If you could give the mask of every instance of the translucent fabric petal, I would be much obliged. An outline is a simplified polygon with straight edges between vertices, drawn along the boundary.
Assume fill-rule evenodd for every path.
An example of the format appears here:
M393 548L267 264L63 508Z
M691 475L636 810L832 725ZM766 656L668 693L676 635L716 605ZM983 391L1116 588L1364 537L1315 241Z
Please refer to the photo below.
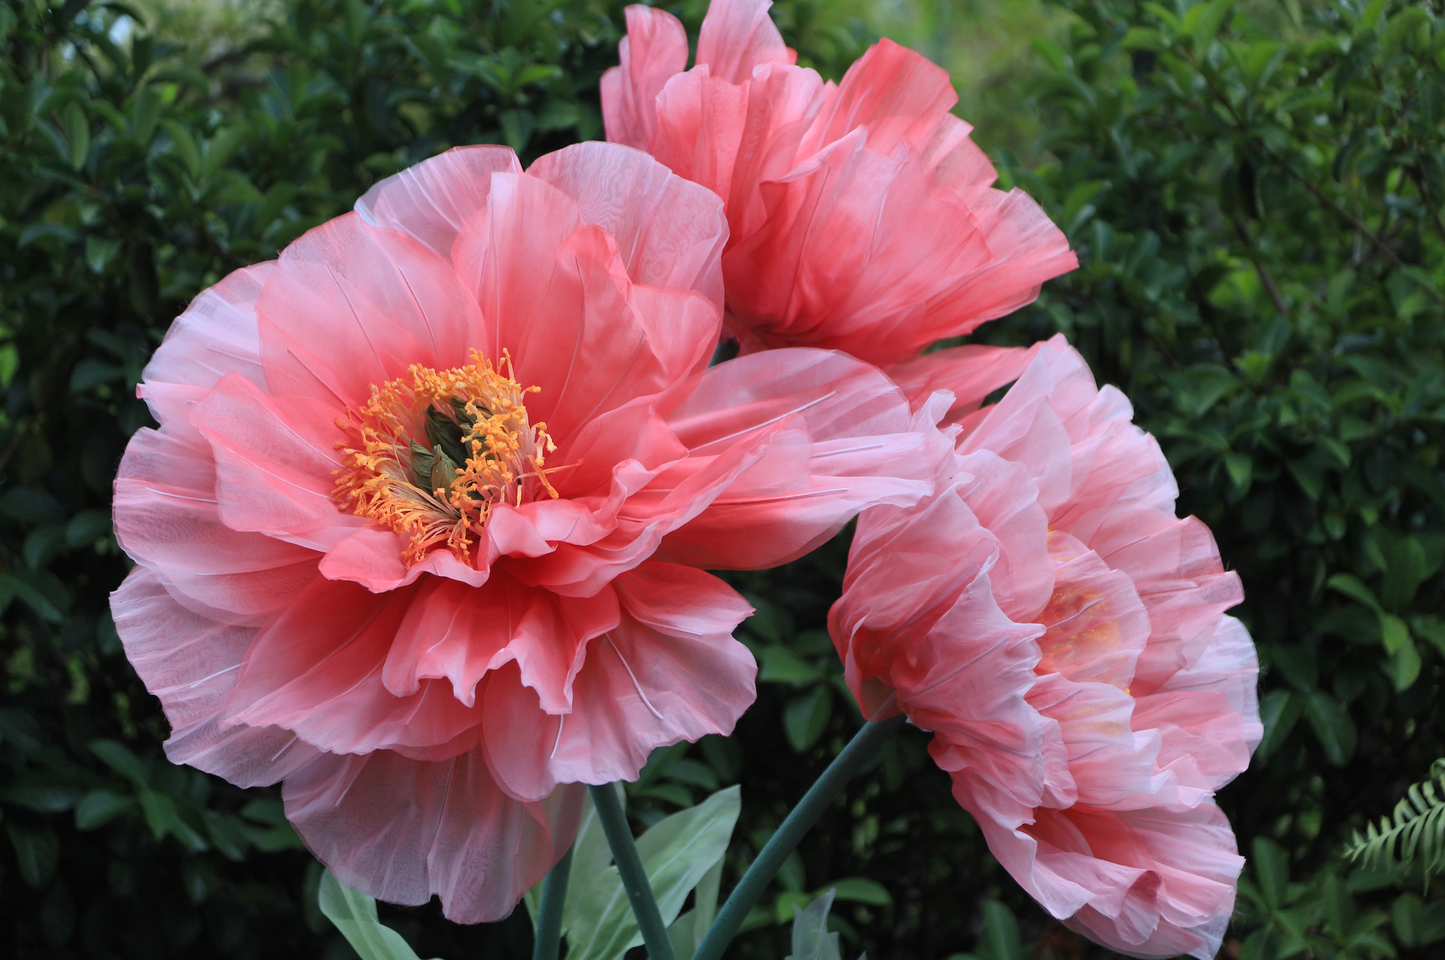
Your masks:
M761 535L769 563L802 549L872 502L909 502L933 490L906 398L879 372L850 359L807 349L706 373L722 327L721 253L728 231L719 199L638 151L613 144L584 144L540 159L526 172L504 148L455 149L376 185L351 213L315 228L288 246L276 263L246 269L201 294L173 328L139 387L161 425L136 432L121 463L114 504L117 537L138 566L111 601L123 645L173 725L168 755L246 785L282 782L288 815L309 846L347 884L382 898L416 905L438 895L448 916L467 922L502 918L572 843L583 784L635 777L653 748L730 730L754 696L755 662L731 633L752 608L706 569L753 558ZM707 528L686 544L686 566L658 561L661 544L696 523ZM801 492L805 503L794 521L786 505Z
M964 334L1035 299L1043 282L1078 265L1064 235L1026 194L992 189L995 173L982 152L968 140L969 127L948 113L957 99L946 73L915 52L884 40L864 54L836 87L798 66L768 16L769 0L712 0L698 37L696 64L688 71L676 40L682 28L666 14L641 8L630 14L624 65L604 80L603 110L609 137L647 150L681 176L711 188L725 201L731 235L723 258L729 328L747 350L805 345L844 350L879 365L908 361L938 339Z
M507 916L524 893L541 880L574 841L580 816L583 787L565 786L543 801L523 803L506 796L491 778L479 748L442 761L415 760L388 750L357 756L323 755L286 780L283 792L287 816L309 848L348 886L380 899L407 905L424 905L433 895L440 896L446 917L460 923L494 922Z

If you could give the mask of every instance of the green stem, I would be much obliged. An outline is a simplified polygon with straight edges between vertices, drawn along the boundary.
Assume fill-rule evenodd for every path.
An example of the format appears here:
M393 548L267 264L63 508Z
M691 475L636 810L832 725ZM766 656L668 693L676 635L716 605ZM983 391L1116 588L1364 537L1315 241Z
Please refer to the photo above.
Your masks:
M612 785L590 786L592 799L609 845L625 891L628 897L651 960L675 960L672 944L657 905L616 788Z
M754 905L790 854L832 801L861 767L878 753L902 719L902 715L880 722L867 722L812 786L767 843L733 890L693 955L693 960L718 960Z
M535 935L533 960L558 960L562 921L573 854L573 850L570 846L563 857L549 872L544 882Z

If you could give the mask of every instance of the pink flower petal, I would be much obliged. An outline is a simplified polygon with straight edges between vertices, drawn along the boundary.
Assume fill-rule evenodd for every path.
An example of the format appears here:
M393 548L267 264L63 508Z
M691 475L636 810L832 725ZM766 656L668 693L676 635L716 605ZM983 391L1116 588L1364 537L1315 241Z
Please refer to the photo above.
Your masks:
M646 150L651 140L656 124L655 100L668 79L687 69L688 43L684 27L678 19L669 13L639 4L627 6L625 13L627 34L619 44L619 66L608 69L601 78L600 89L607 140Z
M478 749L438 762L413 760L388 750L361 756L324 755L287 781L283 792L287 815L309 847L345 885L390 902L419 906L437 894L449 919L466 924L506 918L523 894L539 881L572 844L580 818L582 787L569 785L541 802L523 803L509 798L496 786Z
M257 625L266 614L290 602L315 575L316 555L312 551L257 534L237 532L222 523L215 495L215 468L204 440L197 437L201 449L165 433L142 429L132 437L117 477L113 504L118 541L130 555L151 568L172 590L190 600L192 609L232 623Z
M751 609L729 586L703 572L668 564L646 563L614 580L624 613L618 627L587 645L585 662L577 676L569 713L547 709L510 668L491 673L485 695L484 741L491 770L511 795L526 798L546 795L560 782L604 783L635 779L653 748L683 740L694 741L709 733L730 734L739 715L753 701L756 666L750 653L730 635Z
M267 396L237 374L228 374L211 392L191 406L190 421L210 441L216 461L215 495L222 522L234 530L259 532L323 551L366 523L363 519L341 512L332 494L335 484L333 473L342 464L334 446L340 430L317 414L316 405L306 398Z
M255 304L266 281L275 268L275 262L264 262L234 272L196 297L170 327L162 343L145 368L137 394L146 401L157 421L165 424L168 432L196 437L186 420L186 407L227 374L236 372L265 390L265 373L260 361L261 350Z
M175 600L151 571L138 566L111 596L113 617L127 654L145 685L161 702L172 732L164 747L168 758L225 778L242 787L274 784L319 755L290 731L275 727L257 728L238 726L222 731L216 719L233 690L242 659L254 636L254 628L224 624L187 609Z
M449 262L454 241L462 226L469 218L487 208L492 173L521 173L521 166L512 150L499 145L459 146L375 183L355 204L356 212L367 225L406 233L444 260Z
M913 503L930 490L935 469L926 432L914 428L905 398L879 371L841 354L802 350L780 350L744 357L711 368L696 391L669 418L680 439L697 454L720 449L744 437L796 423L807 432L774 436L767 451L688 525L670 537L659 558L711 566L750 568L776 565L801 555L833 535L857 511L876 503Z
M468 350L487 339L476 303L458 281L451 264L406 234L368 226L355 213L336 218L308 232L285 249L256 303L269 393L308 397L327 405L358 406L367 401L372 386L402 376L413 363L441 370L469 362Z
M529 176L551 184L576 202L583 221L601 227L616 240L626 271L634 284L699 291L721 311L723 303L722 279L718 257L727 239L727 223L720 200L714 193L678 176L646 154L598 141L571 146L539 158L527 171ZM646 11L657 20L671 16L662 12L634 6L628 8L629 23L635 11ZM654 335L661 332L661 324L654 324ZM684 59L686 41L681 38Z
M417 593L414 587L375 596L356 584L320 578L271 624L258 631L242 662L238 678L221 716L222 725L276 726L291 730L312 746L334 753L364 753L381 749L438 749L448 757L476 746L479 711L467 708L452 695L450 684L426 680L415 694L399 698L385 688L381 674L388 650Z
M767 13L772 0L715 0L710 4L699 35L696 59L697 65L707 65L712 75L736 84L744 83L752 74L756 66L771 63L792 64L797 56L787 48Z

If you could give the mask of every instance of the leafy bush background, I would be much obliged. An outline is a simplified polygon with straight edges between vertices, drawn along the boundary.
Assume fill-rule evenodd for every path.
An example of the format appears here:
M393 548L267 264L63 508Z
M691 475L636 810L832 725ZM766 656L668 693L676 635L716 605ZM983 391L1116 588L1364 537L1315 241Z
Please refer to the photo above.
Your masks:
M1086 352L1099 378L1124 388L1176 467L1185 511L1206 519L1246 586L1245 618L1261 648L1266 739L1251 769L1221 797L1251 858L1225 955L1248 958L1434 956L1445 933L1445 902L1415 866L1366 872L1339 856L1350 831L1385 813L1445 750L1442 736L1445 360L1445 143L1445 23L1439 2L1096 2L784 0L773 12L803 61L836 78L880 28L954 67L978 141L1068 230L1085 266L1048 287L1038 304L982 331L993 342L1024 342L1062 330ZM5 0L0 6L0 639L5 675L0 697L0 952L12 957L346 957L349 949L315 910L317 870L281 817L276 791L244 791L162 760L165 722L123 658L105 602L127 568L109 533L110 480L127 436L149 420L133 384L170 320L198 290L346 209L372 181L457 143L508 142L527 158L600 131L595 78L614 60L621 5L603 0L297 0L241 11ZM938 959L966 949L990 959L1107 957L1040 913L994 863L913 731L906 731L811 834L734 950L739 957L783 957L791 905L837 883L846 954ZM745 807L723 880L725 889L857 723L822 627L846 558L846 538L783 570L734 577L761 612L744 629L762 664L761 696L732 737L661 751L629 794L639 825L741 780ZM524 915L473 929L446 924L434 907L382 912L426 956L527 957L531 932ZM691 0L675 8L695 30L706 5Z

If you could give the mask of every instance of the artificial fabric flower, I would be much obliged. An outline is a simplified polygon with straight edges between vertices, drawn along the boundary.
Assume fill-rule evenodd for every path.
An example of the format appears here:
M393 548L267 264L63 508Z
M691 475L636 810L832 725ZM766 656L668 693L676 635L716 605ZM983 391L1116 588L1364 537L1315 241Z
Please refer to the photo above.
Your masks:
M1211 796L1245 768L1262 734L1256 697L1257 659L1246 629L1223 612L1243 599L1237 576L1223 570L1213 538L1202 522L1175 517L1177 486L1155 440L1133 425L1129 402L1114 388L1097 389L1083 359L1058 337L1028 350L969 349L952 355L956 381L973 383L973 399L959 404L946 393L920 400L921 419L943 418L958 430L955 461L935 496L908 508L879 507L860 516L842 596L830 613L830 628L850 685L867 713L877 720L900 711L934 735L930 753L953 778L955 797L976 816L997 859L1049 912L1098 942L1135 957L1215 956L1232 910L1241 860L1227 820ZM999 404L978 409L978 399L1018 377Z
M418 904L440 894L448 917L469 922L503 917L572 843L583 785L635 778L653 747L728 731L754 697L755 661L730 633L751 609L733 589L696 567L768 566L802 554L871 502L912 502L932 488L916 471L921 447L902 393L874 369L841 354L799 348L707 367L722 325L719 256L727 229L718 198L631 148L592 142L540 158L524 173L507 148L458 148L377 184L350 213L311 230L272 261L238 271L199 296L170 329L138 388L161 426L136 433L120 466L114 501L117 536L137 565L111 602L126 652L173 725L167 755L245 786L283 781L287 817L340 881L391 902Z
M1035 299L1043 282L1078 266L1065 238L1033 200L1019 190L993 190L997 172L969 136L971 127L948 112L958 99L945 72L915 52L885 40L868 50L837 85L798 65L768 16L769 0L713 0L699 34L695 66L687 70L688 42L680 21L664 11L640 5L627 7L628 36L620 42L620 65L603 75L601 96L608 139L647 150L681 176L707 186L724 199L731 233L722 261L727 288L727 324L747 352L764 347L802 345L841 349L881 367L911 358L939 339L964 334Z

